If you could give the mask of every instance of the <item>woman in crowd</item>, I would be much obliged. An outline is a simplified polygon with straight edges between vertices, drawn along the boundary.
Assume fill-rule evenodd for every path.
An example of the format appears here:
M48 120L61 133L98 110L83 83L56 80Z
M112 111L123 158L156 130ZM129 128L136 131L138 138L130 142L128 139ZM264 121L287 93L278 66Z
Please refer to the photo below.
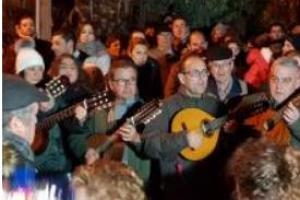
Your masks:
M154 60L148 56L148 48L147 44L145 40L139 39L134 42L130 43L128 49L129 56L134 63L137 68L138 74L138 81L137 81L139 96L146 101L148 101L154 98L158 98L162 97L163 93L162 84L159 66L155 60Z

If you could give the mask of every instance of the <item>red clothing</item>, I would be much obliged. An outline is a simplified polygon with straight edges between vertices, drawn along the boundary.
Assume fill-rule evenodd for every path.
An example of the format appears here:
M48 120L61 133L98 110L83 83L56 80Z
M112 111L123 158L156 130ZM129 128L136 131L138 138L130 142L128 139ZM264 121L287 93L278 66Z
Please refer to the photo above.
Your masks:
M267 82L270 69L270 67L269 63L265 60L260 51L260 49L258 49L254 48L256 49L251 49L247 56L247 63L250 67L248 71L245 74L244 78L247 83L253 87L257 89L261 88L262 85Z

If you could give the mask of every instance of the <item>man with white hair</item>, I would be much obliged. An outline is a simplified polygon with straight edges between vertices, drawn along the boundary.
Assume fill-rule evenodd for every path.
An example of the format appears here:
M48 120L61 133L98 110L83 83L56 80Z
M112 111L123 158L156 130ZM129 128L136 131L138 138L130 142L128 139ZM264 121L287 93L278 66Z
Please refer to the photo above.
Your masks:
M275 123L274 129L272 124L268 125L271 132L268 132L262 136L267 138L267 139L280 145L284 145L291 144L296 148L300 148L300 116L299 105L297 105L297 102L292 102L292 99L288 99L292 94L295 97L299 96L300 80L300 70L298 66L297 61L291 58L287 57L281 57L276 60L272 65L270 74L269 79L269 84L270 102L271 106L276 112L279 108L283 108L282 113L283 120L279 121L284 129L278 130ZM266 120L268 120L277 113L274 113L268 116L265 112L251 118L249 124L257 127L261 127L261 124L265 124Z
M2 121L3 141L3 158L2 162L3 168L3 176L4 190L9 191L15 191L20 189L24 190L29 194L33 188L35 180L35 175L36 171L34 165L34 158L33 153L30 147L33 141L35 134L35 125L37 120L36 117L38 110L38 103L41 102L48 101L48 97L39 91L32 85L21 79L16 76L8 75L3 75L3 117Z

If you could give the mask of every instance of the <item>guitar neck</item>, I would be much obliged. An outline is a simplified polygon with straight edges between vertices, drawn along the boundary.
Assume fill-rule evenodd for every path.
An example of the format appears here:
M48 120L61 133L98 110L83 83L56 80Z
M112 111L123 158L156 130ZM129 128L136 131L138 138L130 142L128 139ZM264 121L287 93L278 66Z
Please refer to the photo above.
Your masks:
M230 110L229 114L225 115L214 120L203 124L203 129L204 133L210 134L212 132L218 129L223 126L228 119L234 119L240 121L241 121L267 108L268 104L269 106L266 96L262 93L256 93L258 94L254 94L243 97L237 105L235 103L235 107L231 110Z
M157 109L161 106L161 102L157 100L153 100L153 101L148 103L143 106L132 116L126 119L126 123L130 124L136 127L142 124L146 124L150 122L151 120L155 118L156 115L160 114L159 110ZM116 141L120 139L120 137L118 134L114 133L113 135L109 136L105 142L96 148L96 152L101 155L102 154L106 152L114 143Z
M74 115L74 111L75 107L79 104L76 104L54 114L50 116L41 122L37 124L37 128L41 130L47 130L51 128L56 123L61 122L61 121Z
M202 128L205 134L206 133L208 134L218 129L223 126L228 118L228 115L224 115L226 116L223 116L212 121L208 123L204 123Z
M107 108L111 106L111 103L108 96L106 91L102 91L104 92L99 92L98 94L94 95L93 96L67 108L52 115L48 117L41 122L37 124L37 128L41 130L46 130L52 127L54 124L59 122L74 115L74 111L77 106L82 105L85 109L86 107L87 111L89 116L95 109L102 109Z

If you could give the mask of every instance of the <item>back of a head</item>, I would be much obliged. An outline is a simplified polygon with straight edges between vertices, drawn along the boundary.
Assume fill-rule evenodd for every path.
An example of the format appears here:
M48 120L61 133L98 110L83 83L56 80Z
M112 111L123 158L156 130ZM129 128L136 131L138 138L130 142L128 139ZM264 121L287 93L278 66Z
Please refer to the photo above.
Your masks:
M131 168L119 162L110 161L106 160L100 160L92 166L82 166L77 169L73 178L73 185L75 190L80 189L86 193L85 198L88 200L110 199L127 200L146 200L145 194L143 190L143 185L142 181Z
M291 197L295 194L292 194L293 184L295 181L291 164L286 158L286 149L262 139L258 140L250 139L238 148L231 158L227 167L227 177L230 182L230 184L234 186L233 191L233 199L240 200L240 199L259 200L285 200L298 199ZM297 167L299 168L299 158ZM299 180L299 172L297 176Z

